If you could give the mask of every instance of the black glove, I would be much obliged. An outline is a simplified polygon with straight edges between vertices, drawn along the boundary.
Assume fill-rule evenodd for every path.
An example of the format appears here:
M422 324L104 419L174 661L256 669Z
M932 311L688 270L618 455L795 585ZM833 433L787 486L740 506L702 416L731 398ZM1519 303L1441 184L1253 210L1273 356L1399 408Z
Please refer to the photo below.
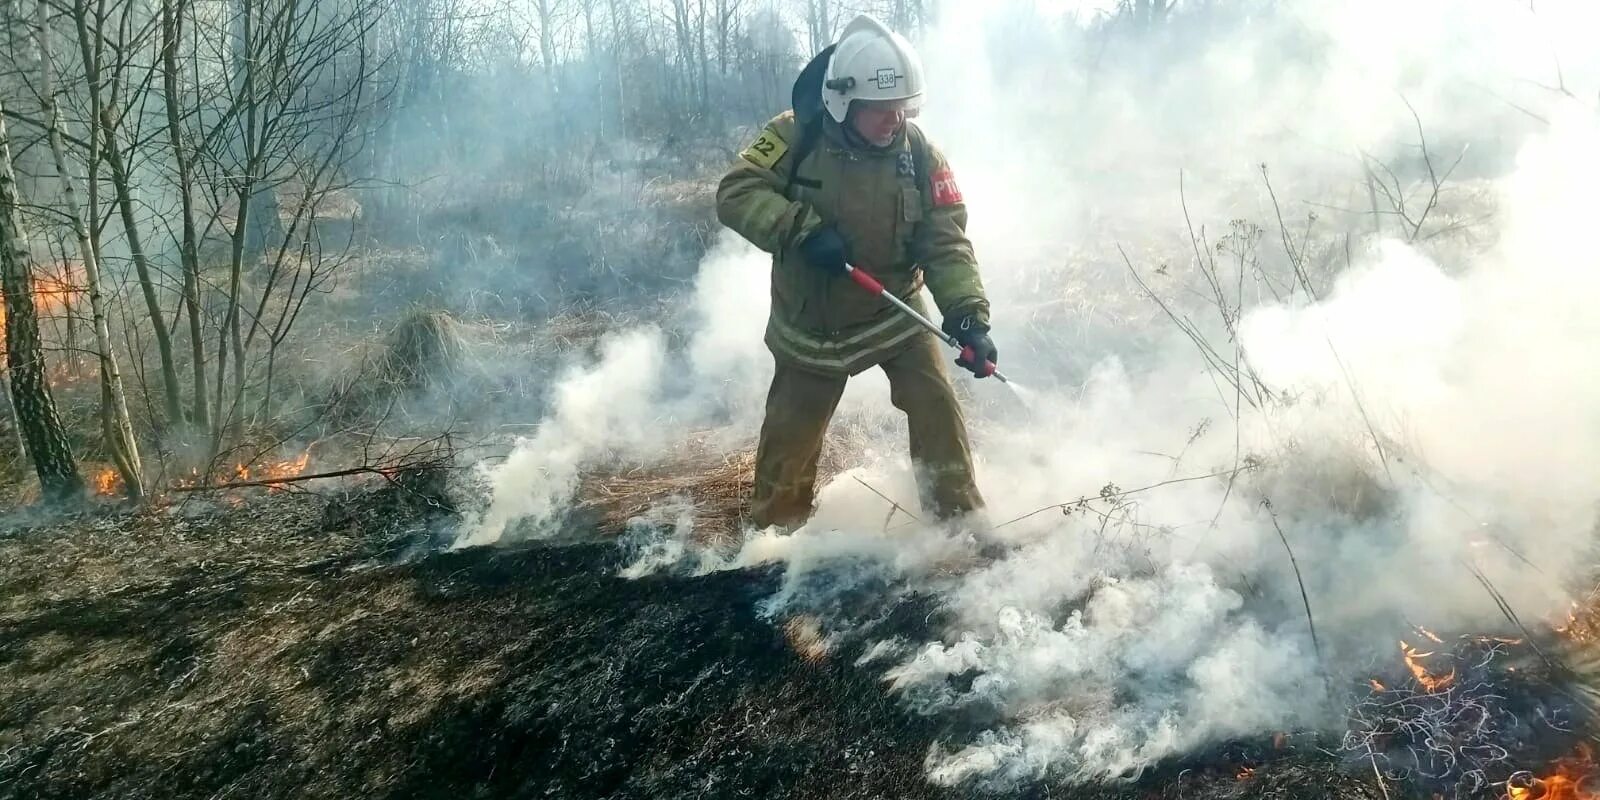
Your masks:
M801 242L799 249L806 262L815 268L827 274L843 274L849 257L847 244L833 226L825 226L816 230Z
M956 339L963 349L961 355L954 362L959 366L970 371L979 379L992 375L993 365L997 364L997 349L989 335L989 327L970 315L946 318L942 327L945 332Z

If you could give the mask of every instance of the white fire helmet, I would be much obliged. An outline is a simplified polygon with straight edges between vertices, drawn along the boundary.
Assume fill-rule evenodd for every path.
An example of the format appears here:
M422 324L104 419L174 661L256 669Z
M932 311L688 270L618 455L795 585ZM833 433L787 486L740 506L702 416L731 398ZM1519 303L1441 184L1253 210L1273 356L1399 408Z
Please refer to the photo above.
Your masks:
M920 105L924 89L924 76L921 60L909 42L869 15L860 15L847 26L837 43L826 72L822 92L823 104L835 122L844 123L853 100L883 101L908 100L908 110L914 110Z

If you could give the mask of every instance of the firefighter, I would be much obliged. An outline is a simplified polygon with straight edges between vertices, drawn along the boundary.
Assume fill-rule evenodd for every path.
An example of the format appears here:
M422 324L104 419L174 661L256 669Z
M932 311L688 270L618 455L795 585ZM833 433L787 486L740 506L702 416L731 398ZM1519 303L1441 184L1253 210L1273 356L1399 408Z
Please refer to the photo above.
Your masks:
M926 284L943 316L943 328L972 350L974 359L955 363L984 378L983 364L997 357L989 332L989 307L965 227L968 213L948 162L911 121L924 97L921 59L906 40L869 16L858 17L803 70L793 87L792 109L772 119L722 180L717 195L719 221L773 255L770 316L764 339L776 362L758 447L751 518L755 526L795 529L812 513L818 459L827 427L849 377L879 366L890 380L891 402L909 418L910 450L923 500L943 520L967 520L984 505L976 485L966 426L935 337L880 298L864 292L845 276L846 263L865 269L906 302L923 312L920 290Z

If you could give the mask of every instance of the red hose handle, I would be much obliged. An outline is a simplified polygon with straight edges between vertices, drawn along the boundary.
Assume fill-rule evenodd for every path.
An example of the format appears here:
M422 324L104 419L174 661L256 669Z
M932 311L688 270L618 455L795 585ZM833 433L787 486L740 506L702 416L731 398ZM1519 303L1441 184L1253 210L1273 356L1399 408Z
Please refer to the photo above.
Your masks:
M876 279L864 270L857 268L853 268L848 271L850 278L860 286L873 294L881 294L886 291L885 287Z
M970 346L964 346L962 349L958 358L958 362L962 362L966 365L974 364L976 357L975 350ZM990 377L994 375L997 370L997 365L992 361L984 361L980 370L980 377Z
M867 272L859 268L851 267L846 271L850 278L862 288L876 295L882 295L886 293L884 285ZM976 354L973 348L969 346L962 346L958 360L963 366L970 365L976 363ZM979 377L992 377L997 371L997 365L992 361L985 360L977 372ZM946 339L953 345L959 344L954 338L946 335Z

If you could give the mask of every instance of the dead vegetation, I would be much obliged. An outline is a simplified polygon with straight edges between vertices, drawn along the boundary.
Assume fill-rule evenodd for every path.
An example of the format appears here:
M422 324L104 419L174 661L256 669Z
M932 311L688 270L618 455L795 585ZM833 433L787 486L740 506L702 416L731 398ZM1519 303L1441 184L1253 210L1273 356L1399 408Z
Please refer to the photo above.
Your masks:
M675 498L688 499L693 505L693 531L696 542L711 546L726 546L737 542L753 487L754 449L723 454L693 447L680 460L619 471L586 475L580 482L577 509L595 514L602 532L615 535L625 531L630 521Z
M241 504L199 503L157 514L120 514L14 527L0 545L0 799L46 797L529 797L679 798L713 786L729 795L799 798L954 798L968 795L922 781L922 757L950 726L900 709L869 671L851 666L869 642L863 637L826 637L815 623L778 628L755 611L778 584L773 570L737 571L696 578L620 579L618 549L608 543L477 549L412 558L431 536L430 508L391 488L338 496L275 496ZM1340 773L1336 762L1309 746L1273 751L1259 746L1160 771L1134 784L1103 787L1039 786L1032 791L1070 799L1378 797L1369 786ZM905 596L884 609L881 633L921 638L939 623L929 599ZM1248 782L1235 776L1241 758L1254 769Z
M592 472L581 479L576 508L594 516L601 532L612 535L625 531L630 522L675 499L686 500L693 506L693 538L707 546L731 546L738 542L746 525L754 479L755 447L751 443L729 448L713 430L690 434L672 454L656 463L612 471ZM831 431L818 464L818 486L822 485L857 462L865 442L859 432L841 424Z
M365 349L354 368L336 376L325 404L328 417L336 423L379 418L403 401L449 385L458 375L468 351L465 334L454 318L443 312L417 311L402 319L379 344Z

